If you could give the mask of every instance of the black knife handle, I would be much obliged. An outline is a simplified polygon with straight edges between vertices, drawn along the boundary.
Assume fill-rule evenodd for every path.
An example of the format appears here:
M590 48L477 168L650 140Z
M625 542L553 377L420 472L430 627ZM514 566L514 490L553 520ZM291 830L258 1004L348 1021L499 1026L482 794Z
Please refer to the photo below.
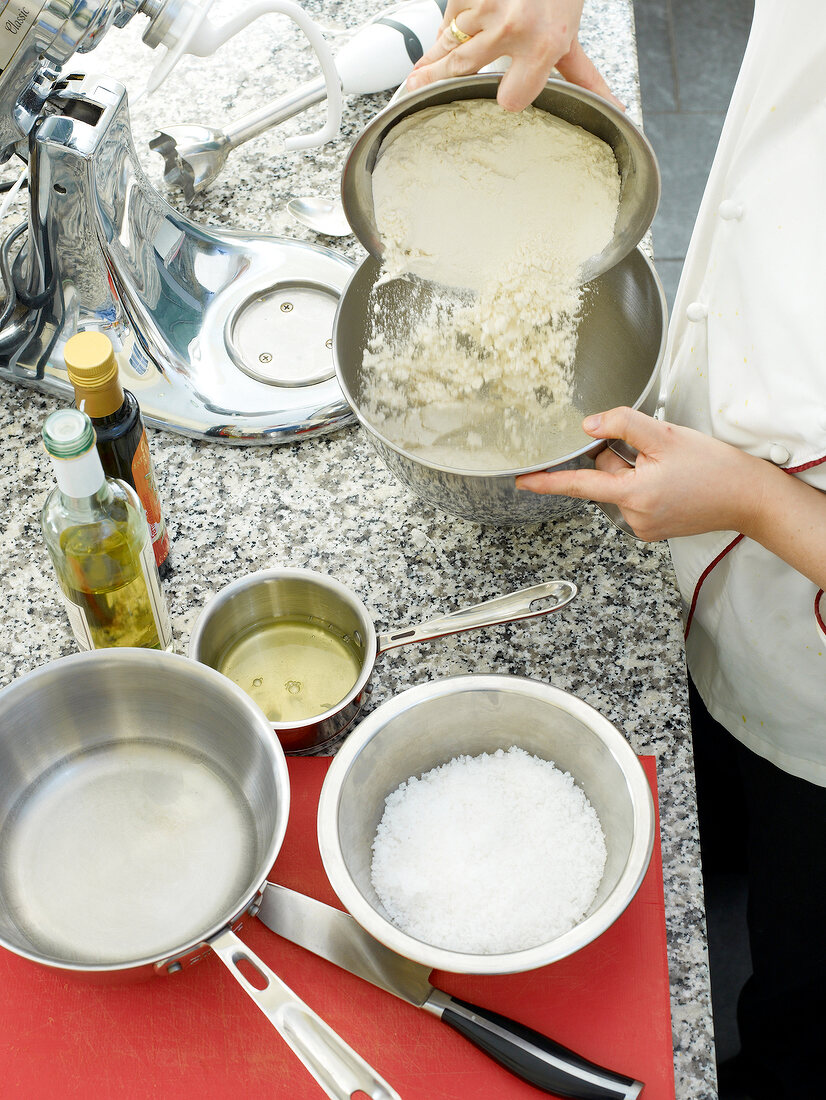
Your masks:
M439 1004L444 1006L441 1015L443 1021L510 1071L539 1088L563 1100L633 1100L641 1094L643 1083L600 1067L537 1031L499 1014L443 994L438 999Z

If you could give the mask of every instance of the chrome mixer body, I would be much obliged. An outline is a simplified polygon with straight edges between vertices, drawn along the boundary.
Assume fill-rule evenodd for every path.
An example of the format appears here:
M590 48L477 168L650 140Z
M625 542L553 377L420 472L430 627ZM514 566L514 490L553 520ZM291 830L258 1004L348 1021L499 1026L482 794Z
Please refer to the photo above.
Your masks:
M16 151L26 156L25 141L41 114L63 67L75 53L91 50L110 26L123 27L139 12L151 19L144 40L149 41L155 21L169 18L170 0L26 0L8 0L0 8L0 161L6 161Z
M180 0L49 1L26 6L13 0L0 13L0 140L3 160L17 152L30 165L28 222L9 233L0 252L7 297L0 319L0 378L73 400L62 352L66 339L81 329L104 330L114 342L124 384L137 395L146 422L185 435L234 443L276 443L332 430L353 419L336 380L329 338L339 294L353 269L350 261L328 249L265 235L203 227L173 209L150 184L139 164L131 134L125 88L117 80L79 75L57 78L65 61L77 50L90 49L109 26L123 26L138 12L150 17L149 43ZM12 262L12 250L25 231L28 236Z

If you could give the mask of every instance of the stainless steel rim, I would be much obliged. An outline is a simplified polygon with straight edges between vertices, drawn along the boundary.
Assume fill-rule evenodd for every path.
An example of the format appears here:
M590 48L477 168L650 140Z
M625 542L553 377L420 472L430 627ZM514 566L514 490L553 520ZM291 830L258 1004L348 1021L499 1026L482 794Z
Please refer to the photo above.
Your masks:
M333 328L333 353L336 376L345 399L363 428L387 447L410 462L426 468L448 474L483 479L503 477L516 477L523 474L541 471L573 462L585 456L595 456L603 447L605 442L597 440L565 455L557 456L532 465L513 469L485 471L448 466L430 461L415 453L404 449L385 435L363 414L358 399L349 389L337 352L338 345L337 330L350 285L359 276L361 265L352 272L343 290L336 309ZM658 298L663 320L659 345L652 370L645 387L633 404L633 409L639 409L648 402L654 388L657 383L666 348L668 332L668 307L664 289L653 263L641 249L636 249L637 253L648 269ZM371 263L370 257L362 263Z

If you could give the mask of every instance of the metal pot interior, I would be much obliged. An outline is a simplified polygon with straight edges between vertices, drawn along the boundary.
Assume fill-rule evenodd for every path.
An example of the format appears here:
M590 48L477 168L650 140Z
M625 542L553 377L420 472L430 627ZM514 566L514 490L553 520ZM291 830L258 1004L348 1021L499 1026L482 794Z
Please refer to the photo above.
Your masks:
M193 630L189 650L191 658L220 670L227 652L241 639L252 634L265 623L297 620L317 623L346 638L360 661L359 673L348 693L329 709L299 721L273 721L273 727L279 732L295 730L305 731L300 748L305 740L313 741L312 723L339 712L359 696L371 674L376 656L376 636L374 626L364 605L348 588L324 574L302 569L273 569L255 572L232 583L222 590L206 605ZM262 648L262 663L265 667L272 651Z
M259 890L283 841L289 806L289 784L283 752L259 710L226 679L180 656L124 649L92 652L59 660L8 686L0 697L0 943L19 954L52 966L91 971L138 967L191 949L242 914Z
M585 288L574 368L574 402L584 416L620 405L640 407L653 387L665 345L667 312L663 291L652 265L638 249ZM340 383L346 398L371 437L414 465L480 481L497 477L512 478L515 474L529 470L563 467L595 453L600 447L576 425L564 430L549 429L542 453L529 465L516 470L483 471L448 469L421 457L387 436L365 410L364 352L370 338L374 309L382 318L382 324L414 326L428 294L426 284L416 279L398 279L376 287L380 274L380 262L369 256L354 273L340 300L334 328L334 353Z
M370 653L370 635L367 626L372 624L355 596L331 578L309 570L292 569L258 571L226 586L209 603L200 617L193 632L189 655L214 669L218 667L227 648L243 634L263 622L281 619L318 619L353 637L365 660L369 657L371 667L375 652Z

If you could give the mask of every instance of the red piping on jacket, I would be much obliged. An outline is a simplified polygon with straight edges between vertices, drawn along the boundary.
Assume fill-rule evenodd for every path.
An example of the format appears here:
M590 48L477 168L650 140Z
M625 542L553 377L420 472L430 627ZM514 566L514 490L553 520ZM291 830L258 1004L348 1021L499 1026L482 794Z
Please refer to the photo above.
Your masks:
M708 576L716 566L745 536L739 533L712 561L705 569L700 576L695 586L684 632L684 639L687 639L690 629L702 585Z
M690 629L702 585L716 565L744 538L744 534L738 534L735 539L722 550L706 568L700 576L695 586L684 632L684 639L687 639ZM791 474L802 472L815 467L826 462L826 455L802 465L784 468L784 472ZM826 625L820 613L819 601L823 593L822 588L815 597L815 615L822 631L826 634Z
M813 460L805 464L795 467L790 467L784 468L786 473L797 473L805 471L826 462L826 456Z

